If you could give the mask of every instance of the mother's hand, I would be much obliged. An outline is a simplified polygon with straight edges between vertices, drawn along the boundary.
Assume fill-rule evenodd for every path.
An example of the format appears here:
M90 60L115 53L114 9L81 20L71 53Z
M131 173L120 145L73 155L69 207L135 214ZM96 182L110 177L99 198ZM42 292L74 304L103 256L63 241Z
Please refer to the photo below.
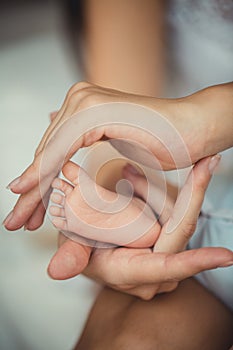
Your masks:
M44 135L36 152L34 160L21 176L9 184L9 188L15 193L21 194L13 210L4 221L5 227L9 230L16 230L24 225L29 230L35 230L42 224L50 193L50 185L62 167L79 148L88 146L102 139L115 139L114 146L122 151L122 147L116 139L133 141L144 146L140 152L135 152L135 148L128 142L128 148L123 146L124 150L129 149L124 155L135 157L139 153L145 158L149 154L153 154L158 160L161 167L165 169L171 169L185 167L208 155L214 154L227 148L233 146L232 141L232 98L233 84L225 84L221 86L211 87L184 98L176 99L159 99L150 97L133 95L114 90L102 88L86 82L75 84L68 93L62 107ZM119 102L127 104L128 108L121 107ZM102 108L88 109L97 105L102 105ZM128 106L138 106L133 111ZM76 113L82 111L77 119ZM111 104L110 109L106 106ZM46 158L46 162L41 161Z
M192 250L182 252L195 230L196 224L204 196L211 177L211 165L216 164L217 156L213 159L209 157L198 162L193 169L178 197L175 205L173 209L168 205L170 214L165 210L163 214L164 218L161 234L154 247L154 252L150 249L134 249L126 248L104 249L95 249L88 264L83 273L91 278L109 286L117 290L140 297L146 300L152 299L156 293L167 292L175 289L179 281L194 275L204 270L227 266L233 259L233 252L223 248L203 248ZM80 273L87 262L89 258L90 248L83 246L64 237L61 240L61 246L50 263L48 270L52 278L59 279L64 279L72 277ZM191 199L188 204L187 210L182 220L179 224L171 233L167 234L167 229L169 222L174 221L180 216L180 208L181 204L187 197L187 192L190 186L190 180L193 184L193 189ZM142 198L147 191L147 181L142 175L130 173L124 173L125 177L133 184L137 194L141 194ZM157 202L162 199L156 196L150 199L150 204L156 211Z
M176 145L177 130L181 133L185 143L191 139L189 134L187 138L182 131L181 114L189 121L189 129L195 130L193 123L195 119L183 109L188 103L182 104L181 100L169 100L133 95L113 90L102 88L85 82L76 84L71 88L66 97L62 107L46 131L37 149L33 162L20 177L9 184L9 188L15 193L21 194L13 210L4 222L5 227L9 230L16 230L23 226L29 230L35 230L42 224L46 207L48 202L50 186L53 180L61 169L61 165L68 161L79 148L88 146L102 139L127 139L144 145L151 154L156 155L163 168L175 168L174 160L170 153L171 149L176 150ZM107 116L107 121L113 112L113 124L102 126L101 121L102 113L90 112L89 119L86 114L80 114L73 124L67 123L76 113L93 106L102 104L113 103L115 107L120 106L114 102L127 102L130 106L137 105L140 113L130 115L127 110L121 109L124 115L112 107ZM154 127L157 131L161 123L162 133L157 138L144 131ZM190 166L190 158L184 160L181 155L179 166ZM71 142L72 146L66 154L66 142ZM159 140L160 136L167 138L165 145ZM70 132L76 138L76 142L70 141ZM183 153L183 148L178 144L178 154ZM127 123L128 118L130 123L137 126L130 128ZM152 121L154 115L159 118L159 122ZM160 118L156 112L161 113L167 117ZM202 147L201 142L195 142L196 147ZM46 164L42 167L42 160L46 157ZM144 158L146 151L141 151ZM169 130L164 129L164 123ZM169 144L170 150L165 146ZM131 154L136 154L135 149ZM146 111L150 114L146 117ZM139 117L137 121L133 119ZM170 117L172 123L168 121Z

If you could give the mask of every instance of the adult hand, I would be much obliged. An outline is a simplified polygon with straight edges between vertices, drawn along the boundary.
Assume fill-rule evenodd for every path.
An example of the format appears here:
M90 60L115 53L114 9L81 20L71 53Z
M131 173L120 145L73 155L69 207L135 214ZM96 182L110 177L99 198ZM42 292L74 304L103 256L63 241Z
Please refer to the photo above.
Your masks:
M62 107L44 135L36 152L34 160L21 176L12 182L9 187L13 192L21 194L16 205L3 223L8 230L16 230L24 225L29 230L37 229L42 223L49 196L50 186L54 178L60 170L62 161L67 162L70 158L79 148L88 146L102 139L127 139L144 145L158 160L164 169L171 169L176 166L170 152L171 150L179 155L184 152L179 143L171 142L172 134L164 132L162 136L163 142L144 132L143 125L157 127L153 121L141 118L140 123L141 128L136 129L129 126L107 125L99 127L99 121L95 114L91 115L91 119L87 123L85 114L81 114L77 124L80 135L63 160L63 150L60 140L69 139L61 126L67 125L72 116L78 112L96 105L117 102L124 102L148 107L161 114L174 131L174 134L180 135L187 148L190 158L183 159L181 154L177 167L184 167L190 165L190 160L194 163L203 157L217 152L232 145L232 84L226 84L221 87L211 88L185 98L172 100L133 95L92 85L88 83L78 83L73 86L68 93ZM48 160L44 172L40 172L41 163L46 149ZM219 114L221 114L221 122L216 133L219 121ZM166 149L166 144L170 144L170 149ZM216 103L216 93L219 97ZM113 121L117 122L118 115ZM41 184L43 184L43 191L41 191Z
M104 249L96 249L92 254L90 259L91 248L79 244L61 236L60 241L60 248L51 261L48 270L51 277L57 279L64 279L72 277L80 273L84 268L84 274L91 278L118 290L140 297L146 300L153 298L155 294L174 290L180 281L204 270L226 266L233 263L233 252L223 248L203 248L182 252L195 230L196 224L206 189L210 180L212 171L218 160L218 156L212 159L209 157L198 162L189 176L185 185L181 191L173 209L169 201L168 209L163 212L163 221L161 233L154 247L154 251L150 249L134 249L126 248ZM136 194L146 198L147 188L147 181L142 175L124 171L124 177L133 183ZM191 199L186 212L181 222L171 233L167 233L168 226L180 216L180 206L187 196L187 192L191 181L193 182L193 189ZM155 211L161 200L159 195L149 199L149 203Z

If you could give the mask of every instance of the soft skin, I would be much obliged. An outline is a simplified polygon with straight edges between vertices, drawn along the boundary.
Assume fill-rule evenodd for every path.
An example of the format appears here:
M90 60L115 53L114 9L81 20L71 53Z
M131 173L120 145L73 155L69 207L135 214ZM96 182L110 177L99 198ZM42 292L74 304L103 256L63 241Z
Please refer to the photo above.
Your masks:
M39 174L40 163L45 147L58 130L62 124L79 111L97 104L116 102L125 102L137 104L151 108L165 116L183 138L193 163L206 156L216 153L233 146L233 118L232 114L233 108L233 84L231 83L208 88L182 99L160 99L129 94L114 90L106 89L87 83L78 83L71 88L67 95L63 105L56 117L45 133L37 149L33 163L28 167L22 175L11 183L9 187L13 192L21 195L13 211L5 222L5 227L9 230L16 230L26 224L27 228L32 230L37 228L42 224L45 210L41 200L39 184L43 179ZM140 129L133 133L125 128L108 126L94 129L90 132L83 132L83 136L77 141L68 154L65 161L69 159L79 148L88 146L103 138L125 138L144 143L146 139ZM150 146L150 150L160 162L164 169L173 169L175 165L169 153L160 142L154 141ZM52 163L48 165L47 173L51 173L50 185L58 170ZM190 164L183 163L181 158L179 165L184 167ZM98 125L98 121L93 120L93 126ZM51 147L51 156L56 150ZM47 194L44 195L46 203ZM79 124L82 125L82 119Z

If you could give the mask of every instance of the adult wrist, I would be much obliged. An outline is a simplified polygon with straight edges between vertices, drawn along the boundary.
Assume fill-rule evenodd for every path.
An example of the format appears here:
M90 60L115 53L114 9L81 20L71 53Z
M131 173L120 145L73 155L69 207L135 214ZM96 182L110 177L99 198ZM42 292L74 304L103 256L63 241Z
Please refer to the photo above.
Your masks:
M192 158L200 158L214 154L222 151L233 146L233 83L223 84L209 87L185 98L184 99L184 104L186 105L187 113L191 119L195 119L194 126L192 120L188 120L197 134L196 151L193 149L191 150ZM195 147L194 143L191 147Z

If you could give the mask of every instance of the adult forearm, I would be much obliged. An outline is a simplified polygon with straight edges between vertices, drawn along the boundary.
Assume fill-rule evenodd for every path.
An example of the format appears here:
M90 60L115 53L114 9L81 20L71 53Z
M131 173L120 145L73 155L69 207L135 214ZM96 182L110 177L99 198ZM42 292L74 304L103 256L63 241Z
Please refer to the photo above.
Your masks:
M89 81L99 85L138 94L145 95L160 96L163 92L164 70L164 39L166 35L164 18L165 10L165 2L161 0L121 0L117 1L113 0L89 0L85 2L85 62L86 76Z

